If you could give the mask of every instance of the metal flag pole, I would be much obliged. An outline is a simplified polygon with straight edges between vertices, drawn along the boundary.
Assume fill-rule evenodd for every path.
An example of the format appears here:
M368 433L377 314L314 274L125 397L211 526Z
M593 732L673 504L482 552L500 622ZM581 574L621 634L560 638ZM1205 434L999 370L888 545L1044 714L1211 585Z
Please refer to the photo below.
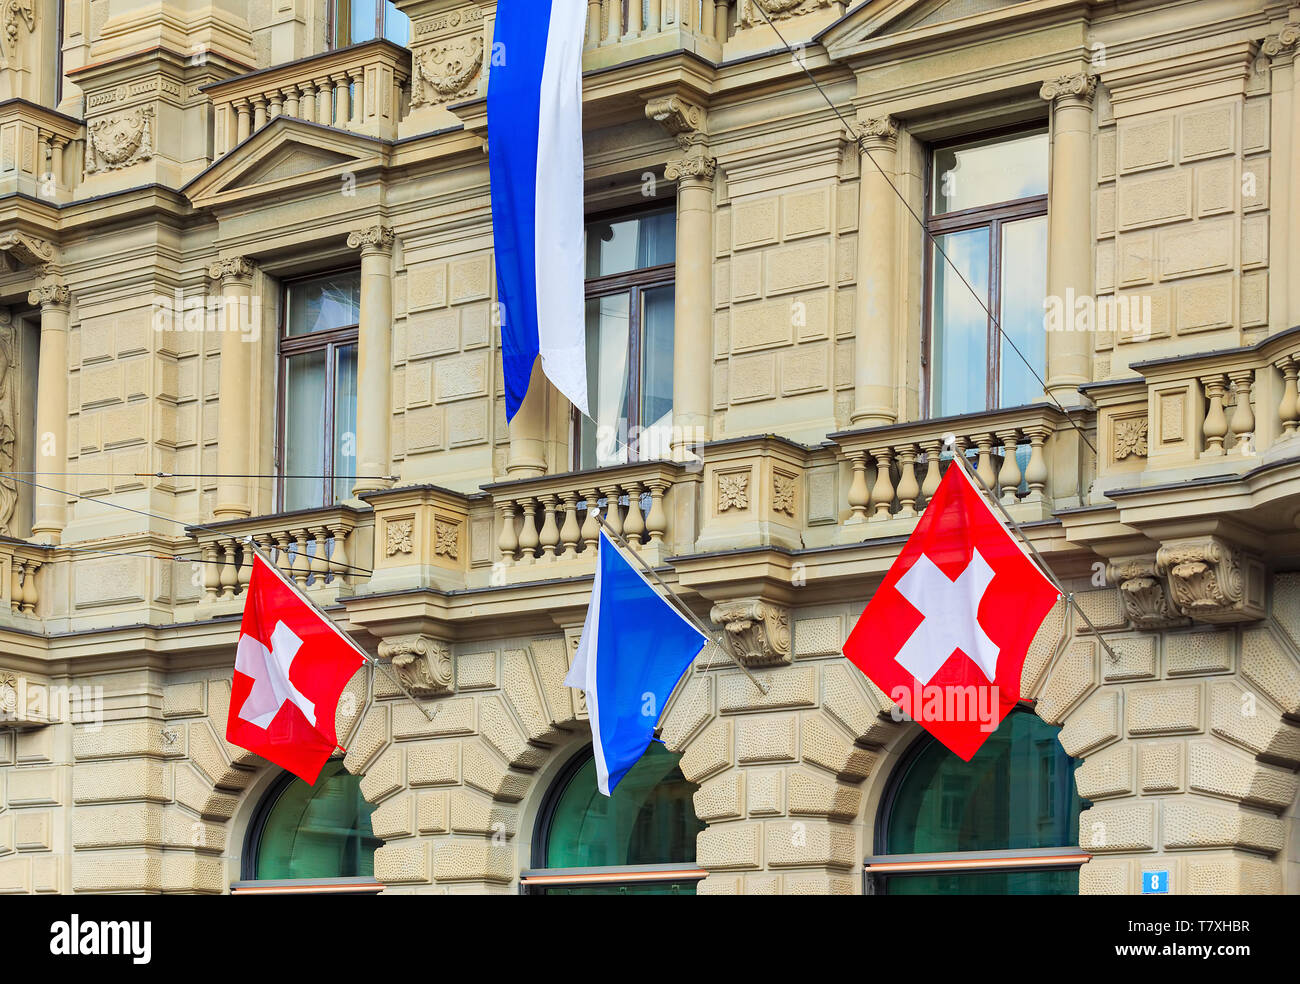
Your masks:
M241 540L245 547L250 547L257 556L272 570L281 575L281 581L294 592L297 596L337 630L340 634L357 652L365 661L385 674L388 678L422 713L431 724L434 720L437 710L431 714L428 710L383 663L375 659L338 627L330 616L295 584L283 576L278 567L273 560L263 553L250 536Z
M594 514L599 524L616 544L635 559L640 566L666 593L680 613L691 622L693 626L731 658L763 695L769 694L770 688L756 678L748 667L731 653L712 629L705 625L689 608L685 603L659 575L622 536L607 523L598 507L593 506Z
M1076 600L1073 592L1068 591L1052 571L1038 550L1000 500L992 491L976 471L972 469L964 453L956 447L951 435L947 435L944 442L953 452L953 460L958 463L967 477L972 479L995 506L1032 554L1042 572L1058 590L1067 603L1083 620L1098 640L1112 662L1118 663L1119 657L1111 647Z

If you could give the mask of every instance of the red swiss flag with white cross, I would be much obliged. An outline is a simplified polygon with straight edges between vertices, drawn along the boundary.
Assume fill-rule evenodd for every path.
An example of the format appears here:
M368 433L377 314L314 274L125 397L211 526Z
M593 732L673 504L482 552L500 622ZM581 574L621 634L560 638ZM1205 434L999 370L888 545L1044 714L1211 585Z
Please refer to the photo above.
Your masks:
M968 761L1018 702L1022 668L1029 644L1061 593L1016 540L962 466L953 461L896 562L891 567L843 647L844 654L908 715L964 760Z
M232 683L232 692L226 739L279 765L313 785L336 746L335 714L342 691L364 660L360 649L259 554L255 554L252 573L247 591Z

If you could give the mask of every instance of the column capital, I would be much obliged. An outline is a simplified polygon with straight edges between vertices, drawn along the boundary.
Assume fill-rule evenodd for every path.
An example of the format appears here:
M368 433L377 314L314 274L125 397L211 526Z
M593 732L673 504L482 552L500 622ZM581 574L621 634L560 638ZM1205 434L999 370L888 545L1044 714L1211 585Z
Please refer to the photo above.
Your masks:
M362 255L378 253L391 253L395 240L395 231L390 227L377 224L361 230L357 230L349 233L347 240L348 247L354 249L360 248Z
M1091 106L1096 91L1097 77L1084 72L1074 74L1064 74L1055 79L1044 82L1040 89L1040 98L1056 104L1072 102Z
M695 155L680 159L668 161L665 166L665 180L678 181L696 179L708 182L712 181L716 172L717 160L702 152Z
M71 298L70 289L60 281L52 280L30 290L28 296L28 304L37 305L44 311L53 308L60 308L65 309L69 307Z
M1276 59L1280 56L1288 56L1294 58L1298 49L1297 44L1300 40L1300 25L1294 24L1288 24L1277 34L1266 37L1261 46L1262 53L1270 59Z
M859 150L865 150L870 146L886 146L893 147L896 143L899 126L896 118L886 114L878 117L860 118L859 123Z
M224 285L242 282L250 283L257 270L257 265L253 260L242 256L236 256L215 261L209 264L207 274L210 279L219 281Z

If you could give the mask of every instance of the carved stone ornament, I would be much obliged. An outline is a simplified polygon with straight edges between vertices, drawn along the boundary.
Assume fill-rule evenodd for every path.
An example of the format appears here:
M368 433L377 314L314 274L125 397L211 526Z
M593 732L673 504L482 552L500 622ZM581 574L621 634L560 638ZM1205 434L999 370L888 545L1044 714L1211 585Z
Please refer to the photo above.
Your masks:
M718 476L717 491L717 511L721 513L733 508L743 510L749 508L748 474L726 474Z
M1060 99L1072 98L1089 103L1094 99L1097 82L1097 77L1085 73L1063 75L1054 80L1047 81L1040 87L1040 97L1045 100L1052 101Z
M784 513L792 518L795 514L795 503L796 481L793 477L774 472L772 509L776 512Z
M425 105L438 105L451 101L458 95L468 91L481 70L484 52L482 35L473 35L436 44L412 51L411 107L416 108Z
M70 289L58 282L48 282L30 290L28 294L28 303L34 306L45 307L68 307L71 299Z
M1263 54L1270 58L1275 58L1284 52L1289 51L1293 54L1300 39L1300 25L1288 24L1278 34L1267 37L1261 47Z
M250 280L257 269L254 262L246 257L238 256L215 261L209 264L207 272L209 278L217 281L238 280Z
M422 634L380 641L378 653L381 658L390 659L401 683L416 697L426 697L454 693L452 655L449 646Z
M460 524L452 521L441 519L435 519L435 543L434 548L435 556L446 556L454 560L459 558Z
M360 248L363 252L370 251L391 251L395 240L395 233L392 228L381 225L374 225L365 229L351 232L348 236L347 241L348 247L353 249Z
M1144 457L1148 456L1148 419L1144 416L1117 420L1114 425L1113 440L1113 453L1115 461L1121 461L1130 456Z
M894 143L897 137L898 129L897 119L887 115L865 119L861 122L859 127L861 142L864 146L873 143Z
M734 659L749 667L789 664L791 657L791 640L788 615L788 610L760 599L743 599L737 601L715 605L710 612L711 621L723 627L722 643Z
M6 49L11 53L16 50L21 26L25 24L28 32L35 32L34 0L2 0L3 5L0 9L0 31L2 31Z
M777 21L791 18L826 8L831 6L833 0L745 0L741 16L741 23L746 26L766 24L768 20Z
M1173 605L1182 614L1199 621L1214 623L1249 621L1265 617L1263 562L1242 549L1216 536L1204 536L1173 541L1163 544L1156 553L1156 570L1167 579Z
M645 111L647 118L658 123L672 136L702 132L705 126L706 114L702 107L689 102L675 95L650 100L647 104Z
M145 106L94 121L88 124L88 139L86 145L86 174L123 168L153 158L152 130L154 118L154 108Z
M398 554L411 554L413 550L413 520L406 519L402 520L390 521L386 523L386 544L385 548L386 556L392 557Z
M0 252L22 266L43 268L54 261L56 257L56 251L53 245L45 240L16 231L10 231L0 235Z
M1137 628L1151 630L1187 624L1187 619L1179 614L1170 600L1153 555L1116 558L1107 567L1107 579L1118 586L1129 619Z
M711 180L716 172L717 162L715 158L704 155L699 155L682 159L670 161L665 166L665 179L671 181L695 178Z

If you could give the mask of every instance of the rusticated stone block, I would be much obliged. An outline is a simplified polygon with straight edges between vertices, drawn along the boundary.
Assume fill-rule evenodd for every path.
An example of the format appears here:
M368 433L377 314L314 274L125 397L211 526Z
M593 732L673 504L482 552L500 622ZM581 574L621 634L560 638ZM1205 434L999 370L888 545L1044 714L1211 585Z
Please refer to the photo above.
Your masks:
M1163 820L1164 845L1168 849L1222 847L1239 847L1258 850L1270 854L1280 851L1285 842L1285 828L1283 822L1274 818L1241 811L1229 811L1210 807L1195 801L1176 798L1165 802Z
M781 887L782 879L780 875L763 873L743 876L743 891L745 895L756 896L777 896L781 894Z
M805 715L802 724L801 752L803 760L831 771L839 778L854 782L860 782L869 776L878 757L871 752L855 745L820 713Z
M852 828L838 824L812 820L770 821L765 824L765 849L769 867L815 866L850 869L861 862L857 855L856 838Z
M1130 746L1118 745L1098 752L1088 757L1076 771L1075 778L1080 797L1090 800L1095 800L1132 793L1134 784L1134 752Z
M413 808L413 798L408 794L390 798L379 805L372 813L371 824L374 835L386 841L413 836L415 827L412 820Z
M1119 737L1120 692L1112 689L1096 693L1082 705L1070 714L1059 735L1059 739L1066 753L1076 758L1083 757Z
M1155 849L1155 809L1153 803L1117 803L1091 807L1080 815L1080 846L1083 850L1097 853L1147 851Z
M1213 733L1262 757L1294 767L1300 764L1300 729L1280 720L1272 710L1260 705L1255 694L1242 692L1236 685L1225 682L1211 687L1211 729Z
M485 835L497 838L511 838L516 835L518 826L518 814L516 810L509 808L470 790L456 789L449 792L450 827L453 832Z
M495 755L476 743L467 741L462 747L462 756L465 784L474 787L503 802L517 802L522 799L528 788L529 780L527 776L510 771Z
M1282 894L1282 874L1279 865L1263 859L1233 855L1205 855L1188 857L1185 862L1187 874L1187 894Z
M440 700L435 703L425 702L424 706L434 716L431 722L420 707L406 700L393 704L391 709L393 738L397 740L425 737L440 737L472 734L475 730L475 702L473 697L465 697Z
M797 717L788 714L779 716L753 716L737 719L735 725L737 761L742 764L751 764L795 761L797 757Z
M1104 858L1095 858L1081 866L1079 878L1079 891L1081 895L1122 895L1131 893L1132 862L1127 860Z
M384 884L428 883L430 879L429 844L424 842L417 841L408 843L386 844L376 849L374 856L374 874L376 879Z
M1119 660L1111 661L1109 654L1103 654L1101 661L1103 681L1108 682L1153 679L1157 676L1156 637L1150 633L1138 636L1117 638L1112 637L1107 640Z
M204 712L205 685L203 681L191 681L191 682L169 685L164 691L162 708L163 718L202 716Z
M791 816L817 816L848 822L857 817L862 795L862 786L841 783L819 775L813 775L793 769L787 778L787 799Z
M721 874L711 874L697 884L697 895L738 896L745 894L743 880L740 876Z
M747 676L740 672L719 674L719 707L721 713L728 714L754 710L772 710L815 706L817 700L816 671L813 666L792 666L756 674L769 688L769 693L763 694Z
M1258 762L1241 754L1219 747L1213 741L1193 743L1189 748L1189 785L1194 790L1212 795L1258 804L1279 811L1286 809L1296 798L1298 789L1297 778L1294 774Z
M833 875L810 872L792 872L783 876L783 894L804 896L809 895L855 895L855 880L851 877L837 877Z
M1140 780L1142 792L1166 792L1175 791L1182 788L1182 743L1172 742L1140 746L1138 751Z
M525 730L528 740L544 742L558 738L559 732L551 726L550 716L546 708L527 652L523 650L508 650L503 655L503 691L511 707Z
M1173 734L1195 732L1202 729L1202 689L1199 683L1153 687L1131 688L1126 691L1127 704L1126 727L1129 735L1134 736Z
M461 742L452 739L411 745L406 748L410 786L419 786L457 784L460 780L460 760Z
M745 770L746 810L750 817L777 816L784 814L784 770Z
M61 803L62 795L58 778L58 770L51 768L19 768L8 773L8 803L10 807L41 805L57 805Z
M1243 631L1241 646L1241 673L1260 692L1290 716L1300 716L1300 669L1291 653L1269 628L1256 628Z
M682 751L694 735L713 717L712 704L713 681L709 676L688 671L693 674L667 708L663 717L661 737L666 747L673 751Z
M1166 672L1171 677L1228 672L1232 670L1233 636L1232 632L1218 631L1168 634L1165 638Z
M223 824L208 823L197 820L189 814L173 810L163 810L163 844L170 848L192 849L205 852L220 852L225 850L227 839L227 829Z
M31 890L31 860L26 857L14 857L0 860L0 894L28 894Z
M84 728L74 729L73 740L73 757L78 760L117 758L136 758L143 757L166 758L184 754L184 750L165 744L160 721L153 720L138 720L116 724L106 724L97 728Z
M360 787L363 795L370 803L377 803L404 787L404 771L403 750L397 746L390 746L361 779Z
M844 641L842 617L838 615L797 619L794 624L793 643L793 653L795 657L833 656L839 654Z
M72 839L74 847L80 849L119 847L160 847L163 843L162 808L155 804L132 804L102 807L81 807L72 812Z
M727 720L715 720L683 752L679 765L686 779L697 783L731 766L733 761L732 757L734 722Z
M387 743L389 739L388 724L388 706L377 705L369 707L359 728L348 746L344 760L345 767L351 774L362 774Z
M486 689L495 689L497 685L497 654L494 650L476 653L459 655L455 657L456 669L456 684L459 691Z
M214 787L230 790L243 790L255 775L247 769L240 768L227 760L221 744L215 736L208 721L204 720L192 723L189 728L190 760L208 779Z
M417 829L422 833L443 833L449 830L449 816L446 792L438 792L422 793L417 796Z
M1070 709L1077 705L1096 685L1097 644L1092 640L1079 640L1072 645L1052 669L1036 709L1039 716L1049 723L1058 724L1064 720Z
M15 813L12 819L12 838L14 847L18 852L35 851L47 851L52 849L53 810L25 810Z
M366 711L368 703L367 697L369 668L363 665L354 674L342 692L336 708L335 723L335 732L341 744L347 742L361 717Z
M1082 591L1075 594L1075 602L1089 618L1097 630L1119 629L1127 625L1127 616L1118 588L1104 588L1095 590ZM1074 612L1075 633L1087 633L1091 631L1079 612Z
M73 803L98 803L137 800L165 802L170 799L169 766L158 760L139 760L85 764L73 769Z
M187 853L169 852L162 855L162 888L163 892L176 893L220 894L226 889L226 868L220 860Z
M881 717L881 707L868 695L861 682L867 679L856 668L841 664L831 664L823 667L823 706L826 712L839 721L858 742L870 745L882 745L898 733L899 725L887 717Z
M563 683L569 667L564 637L534 640L530 648L532 660L536 670L544 703L551 723L557 725L570 723L574 720L569 690Z
M696 851L697 864L710 871L761 867L761 848L762 824L751 822L728 822L711 826L700 832L697 838Z
M162 890L162 857L157 852L105 852L95 851L74 854L71 861L73 892L137 892L156 893Z
M1273 579L1273 604L1272 615L1275 622L1285 631L1294 647L1300 648L1300 573L1277 573Z
M535 769L544 764L549 754L548 750L528 743L518 729L500 697L492 695L481 698L479 709L479 726L484 739L510 764L518 768Z
M733 770L703 782L693 795L696 817L707 822L713 822L740 818L743 814L744 790L744 773L737 770Z
M454 838L438 841L434 847L434 878L439 882L453 882L474 881L498 883L510 883L514 877L514 850L508 845L494 844L491 840L475 838Z
M174 776L176 802L190 809L205 819L226 822L233 817L239 802L239 796L231 793L224 793L212 789L202 777L191 766L178 764Z
M1026 697L1037 697L1043 682L1044 674L1062 643L1063 630L1065 622L1065 605L1059 601L1050 610L1036 633L1027 653L1021 676L1021 696Z

